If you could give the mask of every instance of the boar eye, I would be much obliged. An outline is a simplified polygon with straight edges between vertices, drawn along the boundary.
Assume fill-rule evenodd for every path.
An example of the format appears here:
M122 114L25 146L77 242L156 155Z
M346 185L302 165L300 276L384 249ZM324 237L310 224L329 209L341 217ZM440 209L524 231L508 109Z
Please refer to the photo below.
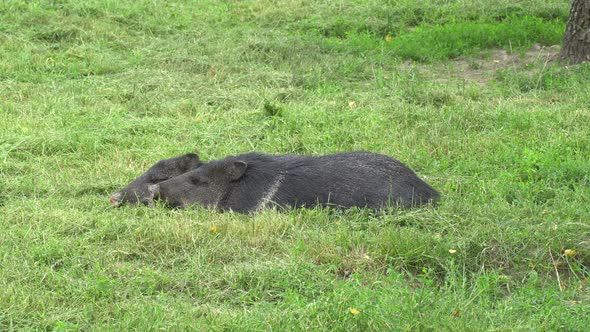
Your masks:
M169 177L161 176L157 176L152 179L153 184L154 183L157 183L165 181L169 179Z
M194 175L190 177L190 181L194 184L197 185L202 185L207 183L207 182L203 177L196 175Z
M201 181L199 177L195 176L191 177L191 182L196 185L202 184L204 182L202 181Z

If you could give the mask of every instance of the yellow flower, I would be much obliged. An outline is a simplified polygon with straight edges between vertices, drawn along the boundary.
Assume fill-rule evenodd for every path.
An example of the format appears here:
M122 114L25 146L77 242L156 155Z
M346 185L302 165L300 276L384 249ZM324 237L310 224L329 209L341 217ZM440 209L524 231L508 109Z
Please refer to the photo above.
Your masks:
M215 234L217 233L217 229L216 225L212 225L214 226L211 226L210 230L209 230L211 234Z
M358 310L359 309L353 308L349 308L349 312L354 315L358 315L362 312Z
M447 251L451 254L454 254L458 251L454 249L450 249Z
M384 39L385 39L385 41L389 43L390 41L391 43L392 39L391 35L387 34L389 35L386 35Z
M574 257L577 253L577 251L572 249L566 249L564 252L565 256L568 257Z
M348 104L350 109L353 109L357 107L357 103L354 101L349 101L349 103Z

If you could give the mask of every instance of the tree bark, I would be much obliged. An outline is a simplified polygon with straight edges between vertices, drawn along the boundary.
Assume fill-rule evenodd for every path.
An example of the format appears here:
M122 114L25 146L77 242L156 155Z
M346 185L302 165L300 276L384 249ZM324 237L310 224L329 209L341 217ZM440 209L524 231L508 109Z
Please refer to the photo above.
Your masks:
M563 42L563 46L560 54L560 58L565 61L576 64L585 61L590 61L590 0L573 0L565 33Z

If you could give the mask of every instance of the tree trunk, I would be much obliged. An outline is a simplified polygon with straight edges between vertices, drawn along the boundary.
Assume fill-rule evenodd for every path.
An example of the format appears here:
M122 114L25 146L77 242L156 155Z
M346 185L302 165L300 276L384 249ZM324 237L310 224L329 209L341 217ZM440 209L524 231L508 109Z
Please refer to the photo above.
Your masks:
M561 59L575 64L584 61L590 61L590 0L573 0L565 33L563 42L563 46L560 55Z

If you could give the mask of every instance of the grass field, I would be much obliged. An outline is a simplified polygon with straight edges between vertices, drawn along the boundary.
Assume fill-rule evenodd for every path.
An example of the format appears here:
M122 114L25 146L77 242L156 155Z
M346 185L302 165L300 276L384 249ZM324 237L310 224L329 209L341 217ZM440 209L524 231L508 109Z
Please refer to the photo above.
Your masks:
M338 330L583 331L590 323L590 65L564 66L547 60L561 42L570 4L568 0L460 0L321 1L317 0L179 1L1 1L0 5L0 330L239 330ZM439 206L371 215L368 211L270 210L253 217L194 208L183 210L140 207L111 208L107 197L161 159L195 151L205 160L246 152L320 154L362 149L382 153L401 159L444 195Z

